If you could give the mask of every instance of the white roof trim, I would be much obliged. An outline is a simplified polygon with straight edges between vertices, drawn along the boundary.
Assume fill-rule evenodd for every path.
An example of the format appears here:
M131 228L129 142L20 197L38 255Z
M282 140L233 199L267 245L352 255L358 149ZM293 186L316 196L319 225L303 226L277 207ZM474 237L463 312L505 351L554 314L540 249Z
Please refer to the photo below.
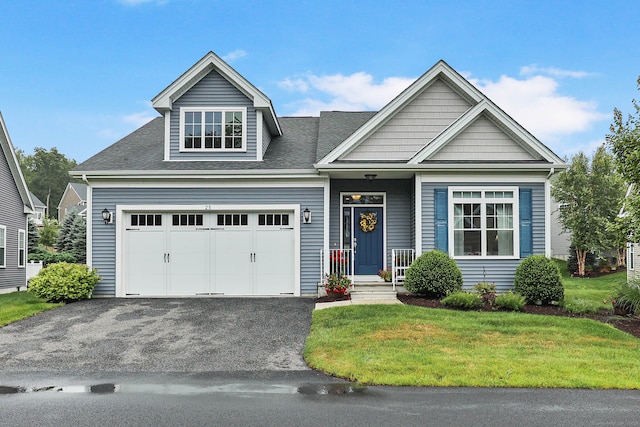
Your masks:
M352 150L391 118L401 109L410 102L417 96L428 86L438 78L444 78L442 79L456 88L460 89L462 95L475 103L479 102L485 98L483 94L475 87L454 70L444 61L441 60L431 68L363 125L344 141L318 162L321 165L330 163L338 159L343 155Z
M0 147L4 153L10 170L22 200L22 201L26 208L24 213L31 213L35 208L25 181L23 174L19 165L15 151L8 132L1 111L0 113Z
M164 112L172 109L173 101L177 99L212 71L216 71L253 101L254 107L259 110L268 111L267 118L267 122L272 132L278 135L282 135L282 131L278 122L271 100L223 60L212 52L207 54L160 93L152 99L152 105L159 112L164 115Z
M508 129L516 138L514 142L519 143L522 148L533 156L539 156L548 162L554 165L565 164L562 160L543 144L494 104L487 99L481 102L469 110L442 132L421 150L409 160L408 164L418 164L434 155L443 148L477 119L486 113Z

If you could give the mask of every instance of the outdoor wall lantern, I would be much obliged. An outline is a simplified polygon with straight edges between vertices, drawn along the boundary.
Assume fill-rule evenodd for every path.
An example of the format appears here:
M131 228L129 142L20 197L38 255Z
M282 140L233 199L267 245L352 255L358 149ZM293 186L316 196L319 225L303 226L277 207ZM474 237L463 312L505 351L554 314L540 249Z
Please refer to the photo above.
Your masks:
M311 223L311 212L307 206L302 213L303 213L303 223L307 224Z
M377 175L375 174L366 174L364 175L367 181L371 182L375 179Z
M103 219L105 224L109 224L112 223L112 213L106 208L104 208L102 212L102 219Z

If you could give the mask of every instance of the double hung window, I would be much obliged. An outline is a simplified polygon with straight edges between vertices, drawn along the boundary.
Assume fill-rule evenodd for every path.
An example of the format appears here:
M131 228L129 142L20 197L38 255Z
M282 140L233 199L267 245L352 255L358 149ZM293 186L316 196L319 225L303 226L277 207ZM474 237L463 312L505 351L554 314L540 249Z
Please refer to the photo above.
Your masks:
M185 151L246 151L246 108L233 109L196 108L198 109L181 109L181 135L180 150Z
M453 257L515 257L518 246L518 221L517 188L509 188L491 189L487 190L452 188L450 192L450 237L453 244Z
M18 267L25 267L26 261L26 231L22 229L18 229Z

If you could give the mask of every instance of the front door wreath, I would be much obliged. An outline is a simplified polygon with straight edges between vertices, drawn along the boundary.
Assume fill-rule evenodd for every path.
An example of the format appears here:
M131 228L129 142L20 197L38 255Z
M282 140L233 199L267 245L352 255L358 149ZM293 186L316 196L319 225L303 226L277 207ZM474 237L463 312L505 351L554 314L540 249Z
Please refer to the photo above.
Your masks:
M377 214L374 212L364 212L360 214L360 218L359 225L361 230L366 233L375 230L377 222Z

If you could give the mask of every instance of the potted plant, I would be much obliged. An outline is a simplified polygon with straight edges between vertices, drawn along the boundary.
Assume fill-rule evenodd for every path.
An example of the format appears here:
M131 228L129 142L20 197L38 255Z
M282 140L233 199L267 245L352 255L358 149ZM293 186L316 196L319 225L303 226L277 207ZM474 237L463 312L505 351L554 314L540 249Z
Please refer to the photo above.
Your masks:
M387 268L386 270L379 270L378 275L386 282L391 282L392 278L392 273L391 268Z
M349 277L342 273L332 273L326 275L327 280L325 285L325 289L328 296L341 296L347 293L349 287L351 283L351 281Z

